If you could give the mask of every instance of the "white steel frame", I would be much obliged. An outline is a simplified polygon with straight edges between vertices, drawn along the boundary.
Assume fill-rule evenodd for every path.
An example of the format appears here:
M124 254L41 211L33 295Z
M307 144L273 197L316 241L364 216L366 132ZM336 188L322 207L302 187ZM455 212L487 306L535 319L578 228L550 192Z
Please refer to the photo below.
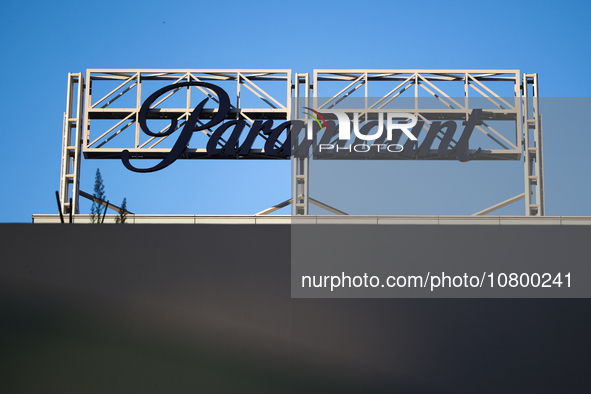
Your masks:
M224 81L234 81L236 88L236 105L231 105L231 115L238 119L244 119L250 126L253 122L253 118L262 116L273 119L290 120L292 95L291 90L291 70L257 70L209 69L197 70L179 69L173 70L153 69L130 70L89 69L85 78L90 87L85 92L85 130L83 148L85 158L120 158L122 149L102 147L130 126L134 126L135 140L134 146L125 147L134 158L164 158L170 150L157 146L169 137L152 137L142 142L140 138L142 134L138 121L138 117L142 102L152 92L142 95L142 84L147 81L164 81L171 83L198 81L214 83ZM203 87L189 86L186 90L184 106L175 108L155 108L180 90L175 90L168 93L154 104L152 112L156 112L158 117L165 118L175 117L178 121L178 127L182 127L197 103L191 103L191 93L195 88L215 101L217 97ZM91 137L92 120L105 118L118 119L118 123L97 137ZM117 87L102 97L94 98L92 94L92 83L101 81L121 81ZM284 85L286 96L274 97L255 83L259 81L274 81ZM261 106L253 108L242 107L241 98L244 91L249 91L259 98ZM117 108L112 105L123 96L134 94L135 107L129 108ZM184 153L185 158L208 158L205 148L189 148ZM251 154L265 154L263 149L252 149ZM211 135L212 130L203 130L206 135ZM267 139L261 132L261 137Z
M542 117L539 110L538 81L538 74L524 74L522 86L523 88L523 121L524 125L523 129L524 159L525 190L526 210L526 216L545 216L544 190L543 165L543 150ZM531 87L531 94L529 91Z
M120 158L122 149L104 148L105 144L132 126L135 133L135 145L126 148L134 158L163 158L170 150L157 147L166 137L153 137L141 143L138 116L142 103L142 82L153 80L173 82L200 81L207 82L234 81L236 85L236 106L232 106L231 115L252 124L254 118L289 119L298 118L298 109L311 104L320 110L332 108L359 89L364 88L365 108L350 109L350 112L364 112L368 118L408 90L414 92L415 106L401 111L414 113L429 126L433 119L443 118L460 120L469 117L471 92L475 91L480 99L487 98L492 107L485 110L492 119L515 120L515 137L507 137L486 124L476 128L500 146L480 153L479 160L518 160L524 155L525 192L475 214L483 215L524 198L527 216L544 216L544 202L541 117L539 113L538 86L537 74L520 74L519 70L314 70L312 85L308 73L296 73L293 85L291 70L191 70L187 69L167 70L158 69L126 70L92 69L87 71L85 80L82 73L68 75L68 96L64 120L60 196L62 211L78 213L79 171L82 153L87 158ZM260 213L267 214L292 203L292 215L307 215L310 202L337 214L345 213L309 197L309 157L293 157L292 162L292 198ZM192 112L191 89L198 89L211 98L216 99L206 88L192 86L187 88L185 104L180 108L157 108L158 115L165 118L177 117L180 128ZM119 86L99 99L92 96L92 82L105 80L120 81ZM91 124L93 119L118 118L118 123L97 137L91 137ZM274 97L257 85L255 81L274 81L285 84L285 97ZM246 89L257 96L265 106L256 108L241 108L241 92ZM492 81L512 84L513 97L509 101L486 84ZM369 102L371 87L377 83L388 84L393 88L376 102ZM445 105L446 109L421 108L419 104L420 92L435 98ZM460 101L441 88L441 82L462 84L464 94ZM121 96L135 94L133 108L118 108L113 105ZM207 158L204 148L188 147L182 158ZM346 82L347 86L335 94L326 95L325 90L335 81ZM156 107L178 91L172 91L157 102ZM264 154L264 150L253 149L253 154ZM211 131L204 130L205 135L211 135Z
M85 85L84 78L82 73L70 73L68 76L68 85L66 107L63 122L62 155L60 183L60 194L59 192L61 210L64 214L79 213L78 203L79 199L80 168L82 151L83 103L83 97Z
M520 72L516 70L314 70L314 107L319 110L332 108L342 103L360 88L364 88L365 108L338 108L342 111L359 113L370 118L372 114L387 111L387 107L407 91L413 92L414 106L410 108L399 108L395 111L412 113L425 122L425 130L436 119L445 119L465 120L469 117L474 99L479 99L480 106L485 98L490 106L485 111L490 120L508 120L515 123L515 135L505 136L486 123L475 128L491 139L497 145L497 149L488 149L480 153L475 160L515 160L520 158L522 153L521 138L521 124L519 120L521 115ZM422 93L437 100L447 108L443 109L424 108L420 103ZM505 82L513 97L502 96L485 84L489 82ZM349 82L347 86L335 94L325 94L332 82ZM453 85L464 93L462 98L446 93L440 85ZM379 84L387 86L389 92L385 95L377 95L371 91ZM369 97L374 98L381 97L375 102L370 102ZM432 150L433 158L436 158L436 151ZM455 160L449 157L444 159ZM477 97L470 95L476 93Z
M292 210L292 215L308 215L308 210L310 201L309 196L309 162L310 158L308 156L304 157L292 157L292 196L291 200ZM295 73L294 96L294 118L299 118L299 110L303 107L310 107L310 79L308 73ZM303 81L303 89L300 85Z

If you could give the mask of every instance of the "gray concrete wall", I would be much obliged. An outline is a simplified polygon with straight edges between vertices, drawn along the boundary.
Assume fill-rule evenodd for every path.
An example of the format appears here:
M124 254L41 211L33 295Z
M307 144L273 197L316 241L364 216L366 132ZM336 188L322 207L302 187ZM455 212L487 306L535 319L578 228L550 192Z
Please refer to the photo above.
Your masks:
M591 345L590 299L290 299L290 225L156 225L124 226L0 224L0 391L8 393L272 393L350 392L459 393L587 392ZM466 237L479 237L479 225ZM451 240L455 226L446 226Z

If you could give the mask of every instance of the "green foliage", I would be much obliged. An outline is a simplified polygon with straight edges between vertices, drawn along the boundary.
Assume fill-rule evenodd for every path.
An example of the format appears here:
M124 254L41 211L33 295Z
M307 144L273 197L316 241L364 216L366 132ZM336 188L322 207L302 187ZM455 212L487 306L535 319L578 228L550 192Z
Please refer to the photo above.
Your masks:
M127 216L127 207L126 198L124 198L120 207L122 211L121 211L116 219L116 223L119 223L124 224L126 220Z
M105 194L103 180L99 169L97 168L95 179L94 192L93 196L104 201L105 201L106 196ZM91 215L90 217L91 223L100 223L102 215L101 214L104 209L102 205L97 202L93 201L91 209Z

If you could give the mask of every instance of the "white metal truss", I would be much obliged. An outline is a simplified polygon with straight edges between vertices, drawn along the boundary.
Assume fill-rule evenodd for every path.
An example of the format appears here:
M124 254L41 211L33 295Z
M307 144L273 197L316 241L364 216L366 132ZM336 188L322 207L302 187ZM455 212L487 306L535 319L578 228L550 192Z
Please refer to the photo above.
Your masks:
M491 141L492 148L483 149L477 160L519 160L523 152L526 192L475 214L483 215L523 198L526 202L526 216L544 216L544 204L541 117L539 113L537 74L522 74L517 70L314 70L312 85L309 74L296 73L293 85L291 70L192 70L186 69L164 70L159 69L123 70L93 69L86 72L86 84L82 73L69 74L66 113L64 117L60 202L64 213L78 213L79 173L81 157L119 159L123 149L129 150L132 158L156 159L165 157L171 149L161 145L168 137L148 137L141 132L138 117L143 101L156 90L146 84L154 83L167 84L196 81L215 83L233 84L236 92L229 117L246 120L251 125L255 119L274 119L283 120L300 119L299 111L304 106L322 109L338 108L347 112L362 112L368 120L401 99L412 100L413 104L396 110L415 114L429 126L435 119L466 120L473 108L483 108L484 124L476 128ZM197 85L168 92L152 106L149 114L152 119L177 119L179 129L190 115L196 102L193 93L217 100L209 90ZM339 214L344 213L309 197L309 157L292 157L292 198L258 214L266 214L292 203L292 215L307 215L309 202ZM181 158L207 158L206 148L189 145ZM511 134L496 129L487 120L514 122ZM363 106L347 109L345 100L357 96L365 99ZM110 82L114 87L93 95L93 83ZM427 108L422 103L425 96L438 101L438 108ZM272 81L283 86L270 92L259 85ZM112 123L104 130L94 125L103 119ZM263 158L264 149L253 149L254 158ZM341 83L335 94L328 89L334 82ZM170 99L174 104L164 108L161 104ZM436 158L436 150L430 150L428 158ZM257 102L244 100L247 93ZM500 85L507 87L502 93L497 90ZM203 130L208 137L212 130ZM114 145L120 139L124 145Z
M292 160L292 197L291 201L292 209L292 215L308 215L309 201L309 157L294 156ZM299 118L299 112L301 108L310 106L310 79L308 73L295 73L294 98L295 103L294 110L294 118ZM300 85L302 81L304 85L302 89Z
M524 155L525 192L479 212L472 216L484 215L524 198L526 202L526 216L544 216L544 203L541 118L539 108L537 74L523 74L523 83L519 70L315 70L313 80L314 107L320 110L335 108L348 112L360 112L359 101L355 101L355 108L347 108L347 99L357 95L364 98L364 108L366 119L372 118L371 114L380 111L401 98L414 98L414 106L397 107L397 111L414 113L420 119L424 121L426 130L434 119L467 120L471 109L483 108L488 120L511 121L515 126L511 135L501 133L485 121L483 125L475 127L490 139L495 147L483 150L476 160L518 160ZM421 98L426 96L438 100L444 109L427 108L420 105ZM376 95L371 89L378 84L391 86ZM330 90L331 82L340 82L344 87L337 91ZM437 152L431 149L427 158L435 158ZM499 85L505 85L504 92L498 93ZM447 90L451 84L454 94ZM473 104L474 99L478 99L478 105ZM488 103L488 107L483 107L482 102ZM398 159L410 159L403 155ZM528 97L529 87L532 92Z
M147 137L142 133L139 125L138 116L143 102L154 90L146 90L145 85L151 83L169 84L185 82L233 83L236 94L233 98L230 94L232 102L230 116L236 119L244 119L250 126L254 119L274 119L289 120L291 112L291 70L250 70L211 69L191 70L187 69L167 70L159 69L127 70L89 69L86 78L89 87L86 91L85 102L85 118L86 124L83 147L84 158L120 158L122 149L127 149L133 158L163 158L169 153L169 148L159 147L168 137ZM154 119L178 119L178 128L183 126L198 102L192 101L193 92L217 102L217 97L207 89L198 85L171 91L158 100L150 109L149 116ZM204 147L187 147L182 158L204 158L208 156ZM98 96L93 93L93 83L103 83L106 81L117 82L115 88ZM265 81L282 84L279 94L269 93L256 83ZM133 146L126 142L124 148L115 145L116 139L127 134L130 130L135 134ZM105 130L95 126L99 120L113 120L117 122ZM167 100L172 101L178 97L178 93L183 96L172 104L172 108L160 107ZM257 100L255 106L251 102L245 103L244 98L248 93ZM253 155L260 154L260 158L264 158L264 149L252 149ZM207 136L211 136L212 130L203 130ZM129 100L120 105L125 97ZM268 138L261 133L261 138Z
M68 85L66 107L63 123L62 154L60 184L60 201L61 211L65 214L79 214L79 209L78 205L79 197L79 192L80 174L82 133L83 121L83 106L84 78L82 73L68 73Z
M472 109L477 108L483 109L484 125L475 127L490 140L492 147L488 149L484 148L475 160L517 160L521 158L522 151L521 140L521 113L520 72L516 70L314 70L314 106L317 110L336 108L349 113L357 112L368 119L375 118L375 114L389 110L399 102L406 107L397 106L395 111L412 113L425 122L424 129L427 129L434 120L467 120ZM497 130L488 121L501 121L510 122L515 125L510 135ZM336 92L330 87L337 82L347 85ZM359 106L360 101L351 99L357 94L364 99L364 107ZM432 149L426 158L433 158L437 156L436 150ZM498 93L499 86L490 87L493 83L504 86L504 92ZM347 102L354 102L356 108L347 108ZM396 159L412 159L402 155ZM435 108L434 102L438 103L439 108ZM453 155L444 159L454 159Z
M538 74L524 74L522 87L523 89L523 119L524 125L523 129L524 161L526 216L545 216L543 174L543 157L542 148L543 146L541 116L539 109L538 82ZM531 87L531 97L529 92Z

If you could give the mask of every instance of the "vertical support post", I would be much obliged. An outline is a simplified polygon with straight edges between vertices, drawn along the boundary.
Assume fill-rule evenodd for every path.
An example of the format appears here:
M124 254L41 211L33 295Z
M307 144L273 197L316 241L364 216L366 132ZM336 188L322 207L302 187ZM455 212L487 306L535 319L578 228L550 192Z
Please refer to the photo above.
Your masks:
M543 177L543 160L541 116L539 111L538 78L538 74L524 74L522 82L523 96L522 94L523 106L523 138L524 160L525 200L526 216L545 216L545 209ZM529 92L530 86L532 90L531 97L529 97Z
M308 215L309 201L309 156L302 157L294 156L292 159L292 215ZM295 103L293 110L294 117L299 119L299 113L301 106L300 78L303 78L305 86L304 93L304 106L310 106L310 101L309 92L310 88L309 73L295 73L294 93Z
M62 156L60 182L60 203L61 209L64 214L78 214L80 169L81 156L82 152L83 120L84 78L82 73L69 73L68 78L68 86L66 111L64 114L62 148Z
M137 75L136 101L136 108L141 108L142 103L141 96L142 92L141 91L141 83L142 81L141 76L141 72L138 72ZM135 143L134 148L139 148L140 144L140 133L139 114L138 110L135 115Z
M309 201L309 157L294 157L292 163L292 168L293 172L292 177L293 198L292 203L292 215L308 215Z

